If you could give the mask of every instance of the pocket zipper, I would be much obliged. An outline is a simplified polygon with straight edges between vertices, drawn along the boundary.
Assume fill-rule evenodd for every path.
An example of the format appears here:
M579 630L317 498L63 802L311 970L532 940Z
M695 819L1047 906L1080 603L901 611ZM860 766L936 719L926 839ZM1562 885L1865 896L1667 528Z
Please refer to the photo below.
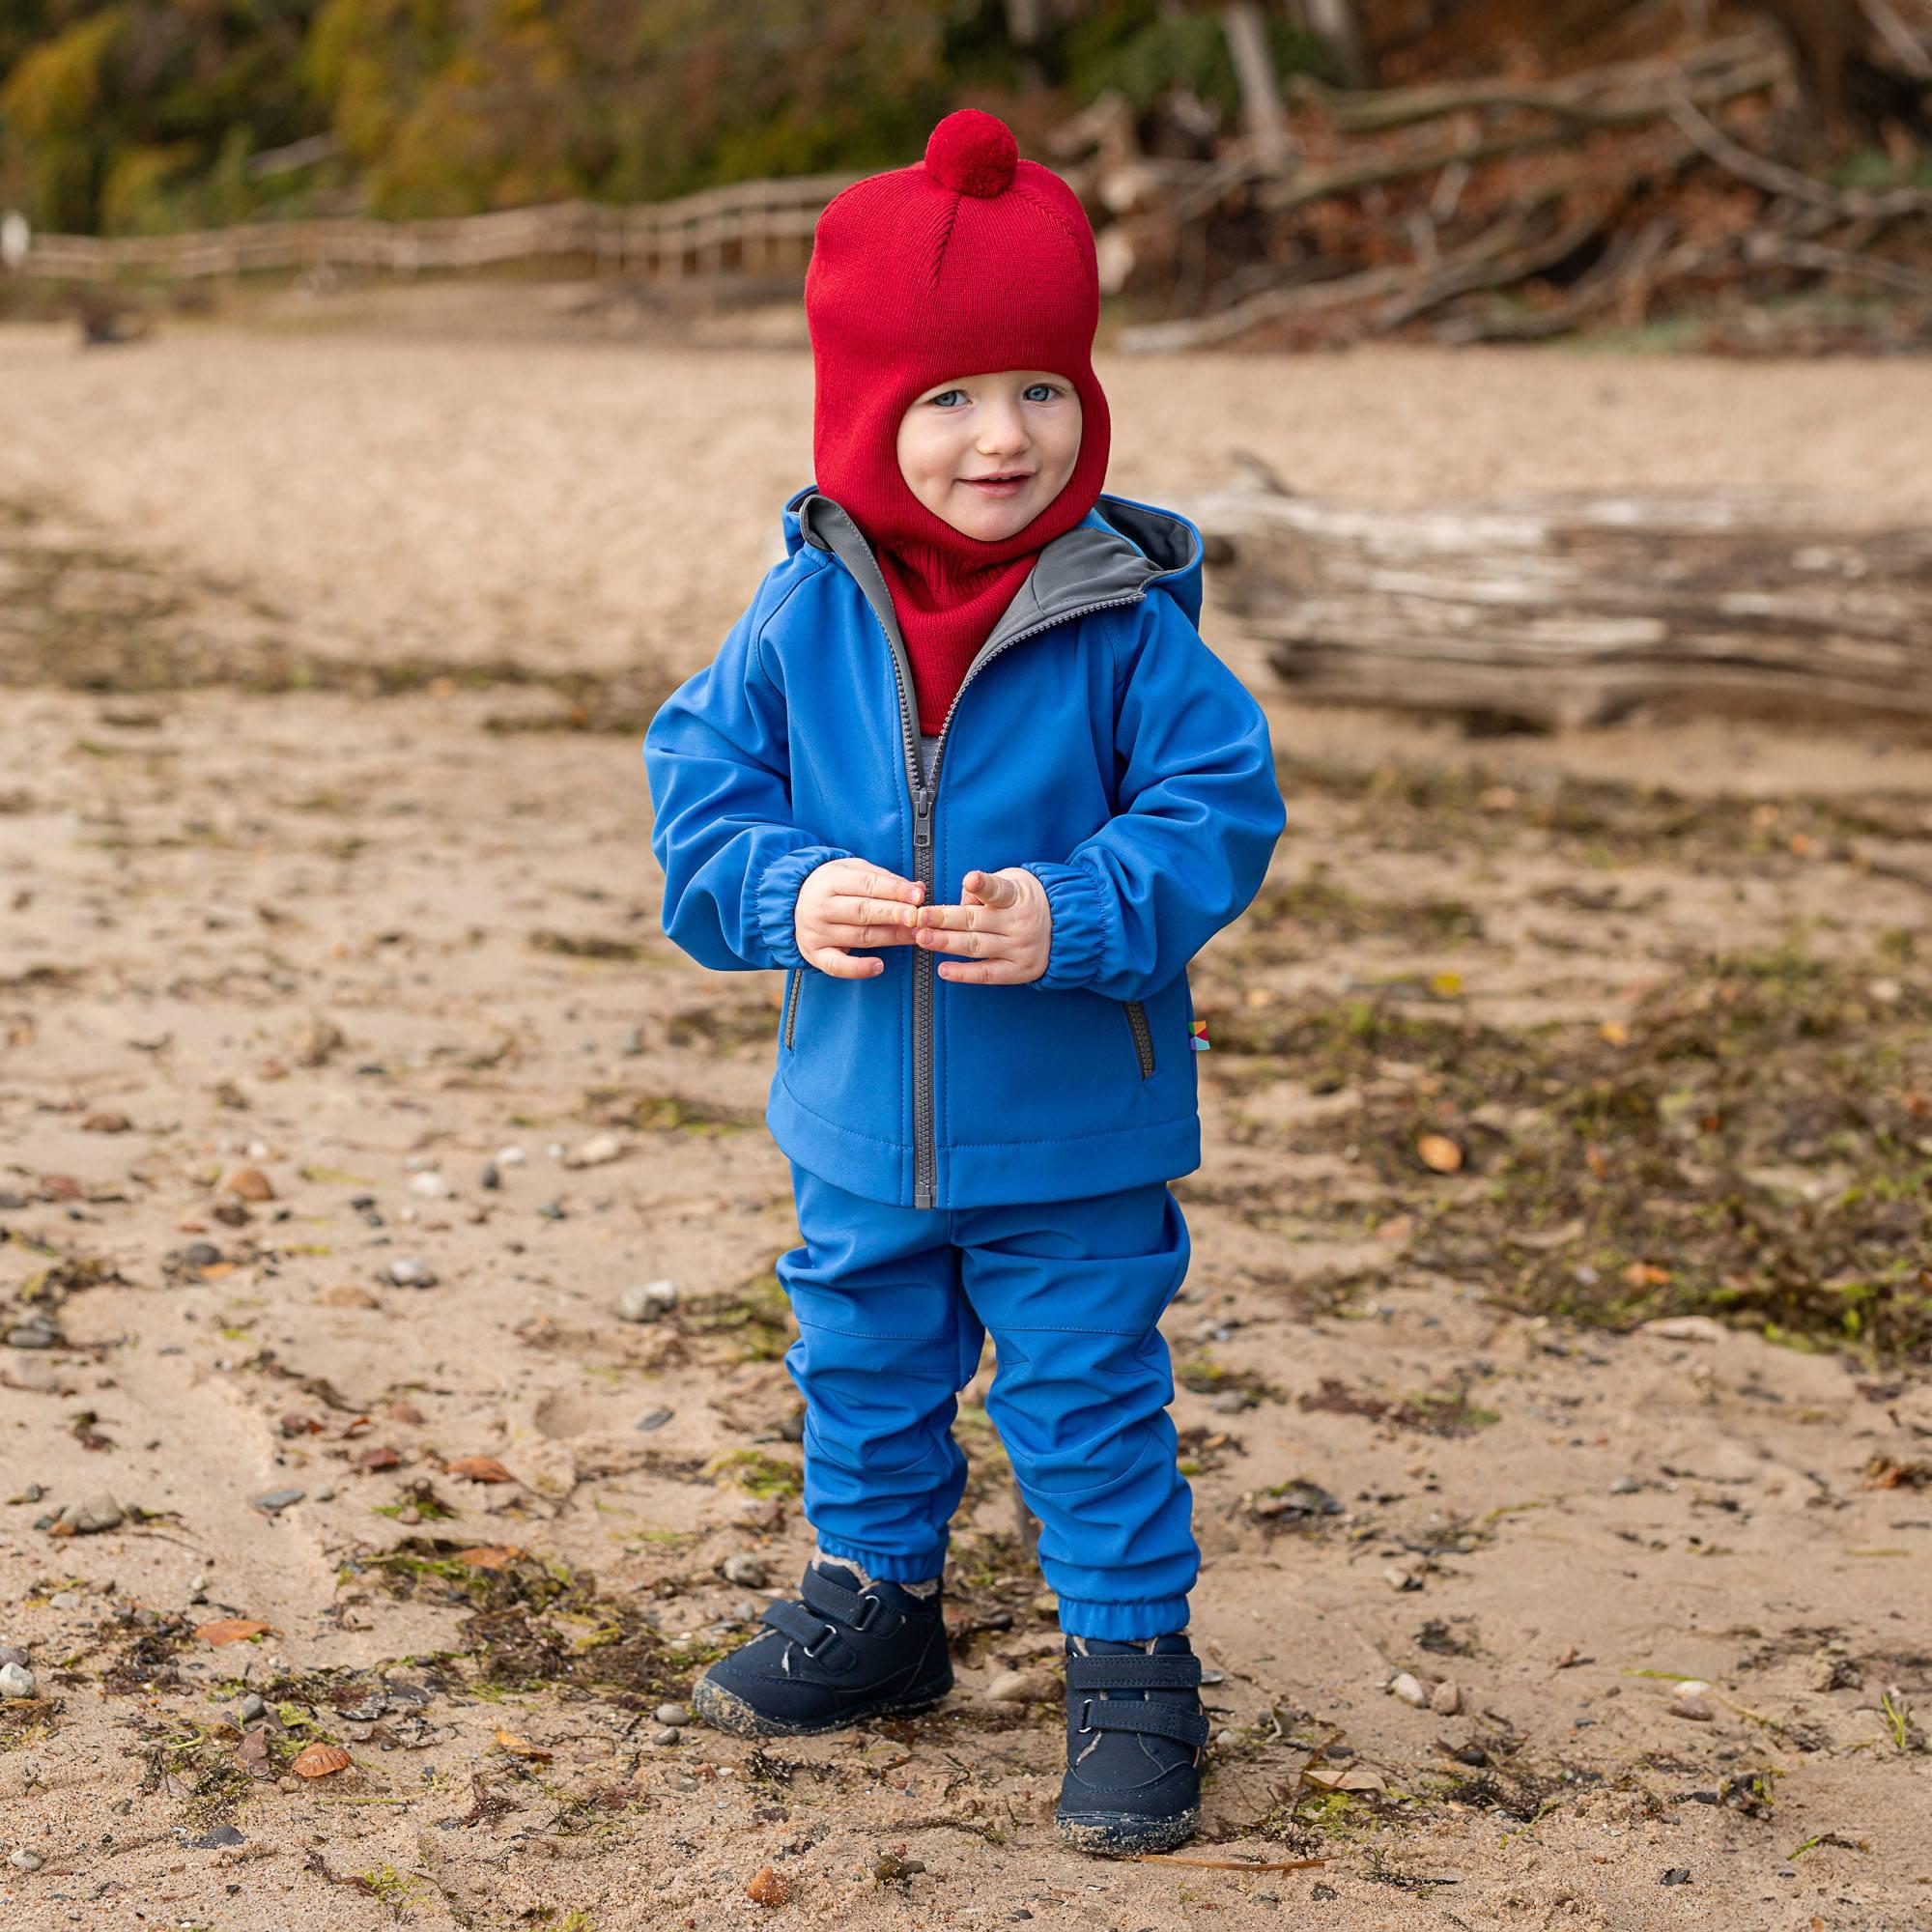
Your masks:
M1125 1002L1125 1009L1132 1030L1142 1079L1150 1078L1155 1069L1151 1033L1143 1003L1139 1001Z
M803 968L794 968L787 995L782 1034L784 1047L790 1051L793 1046L797 1012L803 979Z

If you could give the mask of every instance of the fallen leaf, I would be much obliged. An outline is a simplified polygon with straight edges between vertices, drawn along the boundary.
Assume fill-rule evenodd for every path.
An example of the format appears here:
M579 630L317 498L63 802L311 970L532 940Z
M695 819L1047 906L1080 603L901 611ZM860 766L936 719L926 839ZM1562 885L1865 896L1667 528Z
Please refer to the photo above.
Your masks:
M366 1450L355 1460L352 1466L357 1473L368 1473L399 1467L403 1459L396 1449L387 1445L379 1445Z
M757 1904L768 1907L781 1906L790 1895L790 1882L768 1863L759 1869L745 1887L746 1894Z
M325 1289L318 1297L319 1303L325 1306L380 1309L383 1303L371 1291L356 1285L343 1284Z
M224 1179L219 1191L247 1201L266 1202L275 1198L272 1182L257 1168L244 1166L234 1170Z
M213 1621L197 1627L195 1634L201 1639L216 1646L249 1639L271 1633L273 1628L264 1622L239 1618L227 1618Z
M1348 1793L1381 1794L1387 1790L1386 1782L1378 1773L1358 1767L1337 1767L1329 1768L1310 1766L1303 1770L1304 1781L1323 1789Z
M1427 1133L1420 1136L1416 1144L1417 1152L1427 1166L1438 1173L1456 1173L1463 1166L1464 1152L1458 1143L1443 1134Z
M480 1546L457 1551L454 1560L463 1565L488 1571L501 1571L526 1553L521 1546Z
M290 1768L296 1775L307 1778L315 1778L332 1775L348 1768L352 1762L350 1753L339 1747L318 1743L306 1747L293 1761Z
M498 1728L496 1733L496 1742L505 1752L518 1757L542 1762L549 1762L554 1753L505 1729Z
M473 1456L456 1459L445 1465L445 1472L451 1476L486 1484L503 1483L515 1480L505 1466L497 1458L486 1456Z

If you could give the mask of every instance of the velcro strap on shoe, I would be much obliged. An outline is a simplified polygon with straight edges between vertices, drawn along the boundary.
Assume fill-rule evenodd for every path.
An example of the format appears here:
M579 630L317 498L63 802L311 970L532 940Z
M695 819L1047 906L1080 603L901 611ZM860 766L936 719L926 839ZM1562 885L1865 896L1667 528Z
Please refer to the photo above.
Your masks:
M821 1616L850 1625L862 1621L862 1605L860 1592L849 1589L824 1575L814 1564L807 1568L802 1578L801 1594L807 1606Z
M1065 1682L1068 1691L1183 1690L1197 1689L1203 1679L1200 1658L1190 1655L1122 1654L1095 1656L1068 1655L1065 1660Z
M1207 1745L1211 1730L1208 1719L1202 1713L1152 1701L1132 1701L1086 1699L1083 1714L1083 1729L1126 1732L1165 1738L1197 1748Z
M830 1630L826 1618L814 1616L800 1605L785 1601L775 1601L763 1611L760 1621L815 1653L822 1650L836 1631Z
M801 1594L807 1606L820 1616L853 1629L886 1634L903 1620L881 1598L853 1591L823 1575L814 1565L807 1569L802 1579Z

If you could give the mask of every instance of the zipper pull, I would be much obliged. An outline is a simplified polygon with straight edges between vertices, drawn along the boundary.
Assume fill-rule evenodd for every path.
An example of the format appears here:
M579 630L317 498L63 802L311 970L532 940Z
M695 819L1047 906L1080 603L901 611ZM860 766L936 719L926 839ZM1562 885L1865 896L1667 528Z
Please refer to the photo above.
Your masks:
M931 823L932 800L929 792L923 789L915 795L915 847L930 846L931 841Z

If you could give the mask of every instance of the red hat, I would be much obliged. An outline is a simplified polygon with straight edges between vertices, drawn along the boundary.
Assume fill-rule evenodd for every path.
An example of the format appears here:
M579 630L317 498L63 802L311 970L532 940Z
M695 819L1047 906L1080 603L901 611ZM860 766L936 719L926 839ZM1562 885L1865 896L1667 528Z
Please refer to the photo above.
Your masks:
M1019 157L1012 131L991 114L964 108L934 128L922 163L866 178L837 195L818 219L804 295L815 370L813 454L815 486L847 510L877 551L914 667L923 730L936 732L968 662L1018 591L1039 549L1086 517L1099 495L1109 456L1111 418L1090 357L1098 317L1098 286L1093 230L1075 194L1052 170ZM928 510L906 484L895 458L899 419L922 392L950 378L1024 368L1050 371L1071 383L1083 406L1081 442L1073 470L1058 497L1022 529L993 543L970 537Z

